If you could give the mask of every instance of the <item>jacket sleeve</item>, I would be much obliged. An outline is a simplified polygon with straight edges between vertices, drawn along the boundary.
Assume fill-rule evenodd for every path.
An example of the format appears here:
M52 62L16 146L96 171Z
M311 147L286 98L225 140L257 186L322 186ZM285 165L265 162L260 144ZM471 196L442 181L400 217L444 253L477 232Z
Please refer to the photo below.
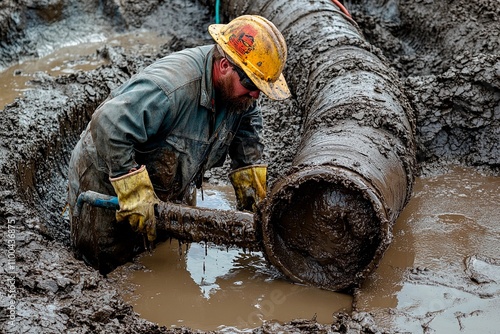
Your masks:
M254 164L261 163L264 147L261 137L262 134L263 122L261 110L257 101L251 108L244 113L229 149L229 154L232 162L231 165L231 169L234 169Z
M172 124L167 120L171 116L168 97L154 82L143 77L137 77L119 88L114 92L112 98L103 103L93 114L90 124L90 129L98 156L106 163L110 177L115 177L126 173L136 166L134 153L134 146L144 143L150 138L157 135L161 128L162 124Z

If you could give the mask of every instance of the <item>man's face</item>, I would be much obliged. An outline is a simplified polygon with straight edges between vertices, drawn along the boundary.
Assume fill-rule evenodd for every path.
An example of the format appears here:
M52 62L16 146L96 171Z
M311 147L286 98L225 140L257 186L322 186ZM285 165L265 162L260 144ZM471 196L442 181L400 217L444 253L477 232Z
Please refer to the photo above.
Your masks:
M217 100L225 104L229 111L235 112L239 112L247 110L259 96L260 92L257 90L255 91L251 91L241 85L239 76L235 70L231 69L227 75L221 77L216 86L216 96Z

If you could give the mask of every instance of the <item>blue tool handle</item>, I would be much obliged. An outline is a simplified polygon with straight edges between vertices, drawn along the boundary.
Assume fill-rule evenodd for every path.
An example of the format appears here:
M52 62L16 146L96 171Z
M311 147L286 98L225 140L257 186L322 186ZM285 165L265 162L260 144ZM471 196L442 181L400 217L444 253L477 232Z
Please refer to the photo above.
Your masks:
M102 208L118 210L119 206L118 198L115 196L108 195L89 190L84 192L79 195L77 201L73 216L79 216L84 203L87 203L93 206Z

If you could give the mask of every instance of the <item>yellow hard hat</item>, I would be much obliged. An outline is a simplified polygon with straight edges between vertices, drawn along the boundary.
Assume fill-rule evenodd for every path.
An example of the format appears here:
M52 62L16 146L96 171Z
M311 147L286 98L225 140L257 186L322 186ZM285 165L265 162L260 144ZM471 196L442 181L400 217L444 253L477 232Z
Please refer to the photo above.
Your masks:
M208 31L217 43L228 56L229 59L242 69L257 87L266 95L270 98L276 100L282 100L287 98L291 95L287 84L282 73L287 57L287 47L283 36L273 23L261 16L255 15L244 15L234 19L227 24L213 24L209 26Z

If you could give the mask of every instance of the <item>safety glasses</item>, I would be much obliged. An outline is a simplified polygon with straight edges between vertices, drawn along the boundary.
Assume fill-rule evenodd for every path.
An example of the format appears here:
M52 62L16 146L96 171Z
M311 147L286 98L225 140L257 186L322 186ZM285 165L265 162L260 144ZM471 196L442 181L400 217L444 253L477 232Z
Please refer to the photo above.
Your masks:
M237 66L233 64L233 69L236 71L240 79L240 82L242 86L250 91L255 91L260 89L251 81L251 80L242 69Z
M252 81L241 68L238 67L225 53L222 48L218 45L217 44L217 48L220 53L232 66L232 67L237 73L239 77L241 85L245 88L250 91L255 91L260 90Z

